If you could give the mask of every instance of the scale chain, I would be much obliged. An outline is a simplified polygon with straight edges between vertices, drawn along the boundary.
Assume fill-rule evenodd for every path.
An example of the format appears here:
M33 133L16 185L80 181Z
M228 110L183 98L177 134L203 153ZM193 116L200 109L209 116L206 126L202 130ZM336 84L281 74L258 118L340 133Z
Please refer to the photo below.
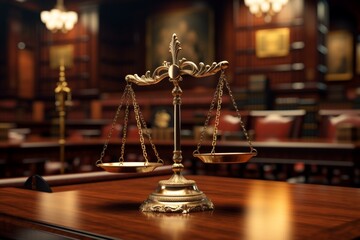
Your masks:
M156 147L153 142L151 136L151 135L146 125L145 119L144 118L141 112L142 111L139 111L139 115L141 122L144 127L145 131L145 133L147 136L149 140L151 146L157 159L158 164L159 163L161 163L159 162L164 163L164 162L160 157L158 152L157 151Z
M217 98L218 98L217 105L215 120L215 123L213 132L212 149L211 153L215 153L215 150L217 138L218 128L220 116L221 110L222 99L223 93L224 79L222 78L220 78L220 82L219 91ZM223 70L222 73L221 75L223 75Z
M222 77L226 87L229 95L231 99L233 106L234 107L238 117L240 121L240 124L244 133L246 139L249 145L251 153L252 152L257 152L255 148L253 146L249 136L242 120L242 118L237 106L236 102L233 95L228 82L226 78L225 73L224 75L222 71L221 76Z
M131 85L129 88L129 91L127 91L126 102L125 115L124 119L123 134L122 139L121 154L119 158L119 162L122 163L124 162L124 157L127 133L128 122L129 114L129 103L130 93Z
M140 138L140 142L144 159L145 159L145 164L149 163L148 162L148 159L146 150L146 146L145 146L143 134L141 124L139 118L139 107L136 101L134 92L132 88L130 88L131 95L132 97L134 110L136 122L138 130L138 133Z
M212 149L211 154L214 154L216 145L218 128L221 110L224 83L231 99L232 104L235 109L238 119L239 117L241 127L244 133L246 139L249 145L251 152L257 152L255 148L253 148L250 138L247 132L243 121L242 120L241 115L236 104L235 100L225 75L225 71L221 69L221 74L219 78L219 81L210 106L202 131L200 135L200 139L196 150L192 154L200 154L200 148L204 138L204 135L208 126L211 115L216 103L217 105L213 134L212 143Z
M111 127L104 144L103 149L100 156L99 160L96 161L96 165L102 164L103 163L102 161L104 157L106 150L108 146L109 141L112 135L113 131L115 127L115 125L120 114L121 109L124 101L125 97L128 93L129 84L127 84L124 91L122 97L121 95L120 103L118 107L114 117L112 123Z
M152 141L152 139L148 129L146 123L137 103L135 93L133 89L131 88L130 87L130 91L133 102L135 115L137 125L140 137L140 141L144 157L147 165L148 161L148 156L146 151L146 147L144 141L143 133L141 125L141 123L145 130L145 134L147 135L152 148L156 157L158 161L159 162L163 163L163 160L160 158L155 146Z
M218 97L219 90L220 86L220 80L218 83L210 105L209 111L208 111L206 119L202 130L200 135L200 139L198 143L197 148L194 152L195 153L200 153L200 148L204 138L204 135L207 129L209 123L210 117L211 119L211 114L215 106L216 100Z
M153 150L156 157L159 162L163 163L164 162L160 157L153 142L152 141L151 136L147 127L146 123L137 103L134 90L133 90L130 82L128 82L125 88L123 95L121 96L120 103L115 114L110 130L108 134L102 151L99 160L96 161L96 165L102 164L109 142L114 130L116 123L121 111L124 101L126 101L126 106L124 120L123 132L122 139L121 154L119 158L119 162L122 163L124 162L125 146L126 144L128 120L129 116L129 102L130 98L132 99L137 126L143 155L146 165L148 162L148 157L142 130L141 123L144 127L145 133L148 137Z

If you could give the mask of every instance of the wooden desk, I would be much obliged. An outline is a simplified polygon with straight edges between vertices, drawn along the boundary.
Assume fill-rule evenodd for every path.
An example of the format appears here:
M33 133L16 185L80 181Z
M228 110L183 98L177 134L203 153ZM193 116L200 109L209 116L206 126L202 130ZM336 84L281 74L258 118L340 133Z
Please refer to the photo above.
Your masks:
M58 136L59 122L57 118L52 121L18 121L14 123L17 128L27 128L31 129L31 134L45 136ZM68 119L66 121L66 127L67 133L76 130L96 130L100 131L102 128L104 126L111 123L111 120L105 119L88 119L84 120Z
M45 193L28 190L12 188L6 188L0 189L0 236L18 238L25 235L46 236L42 239L54 239L58 235L80 239L178 239L288 239L354 239L360 236L360 189L352 188L305 184L291 184L280 182L215 177L211 176L186 176L186 178L195 180L199 189L211 199L215 206L215 211L197 212L184 215L180 214L165 214L143 213L139 211L139 207L149 194L153 192L159 180L168 179L168 176L130 179L103 182L55 187L53 193Z
M258 155L249 162L258 163L293 164L303 162L308 165L320 165L334 167L345 167L350 169L354 175L355 169L360 167L360 143L349 142L345 143L333 142L322 140L288 140L286 141L254 141L253 144L258 151ZM16 163L25 158L46 158L54 160L58 159L59 153L59 145L57 139L36 139L23 142L0 142L0 159L4 159L11 163ZM80 140L68 139L66 143L66 158L87 158L95 168L95 162L100 156L105 139L101 138L93 138ZM183 140L181 143L183 152L184 162L190 162L190 170L195 174L201 161L193 158L192 153L196 148L197 142L193 140ZM250 151L246 141L218 141L216 151L219 152L231 152ZM173 141L154 141L161 158L168 164L172 164ZM128 139L126 146L126 153L134 153L141 154L141 149L138 139ZM111 139L107 151L111 155L119 157L120 153L121 139ZM200 151L205 152L211 150L211 142L204 142L203 147ZM148 153L151 158L152 148L148 146ZM353 174L353 184L357 181Z
M328 164L352 166L358 163L357 159L360 155L360 143L348 142L341 143L317 139L319 140L286 140L280 141L276 140L268 141L253 141L252 144L258 151L258 156L253 159L266 158L278 159L279 163L283 160L308 161L326 162ZM18 159L25 156L30 157L58 157L59 144L57 139L45 138L37 138L24 141L0 141L0 157L7 159ZM89 156L94 156L95 152L99 157L106 138L92 138L90 139L66 139L66 154L71 157L75 155L79 156L80 151L87 151ZM232 151L230 152L249 151L248 145L246 141L218 141L216 151L221 152ZM173 141L155 140L154 143L158 149L164 153L166 157L173 152ZM184 157L191 157L194 150L196 149L197 141L193 140L183 140L181 143ZM126 149L130 152L141 149L140 144L138 139L128 139L126 143ZM114 150L120 153L119 146L121 146L121 139L111 139L109 143L108 151ZM211 150L211 142L204 142L200 151L205 152ZM153 151L149 145L149 152ZM170 156L170 163L172 158Z

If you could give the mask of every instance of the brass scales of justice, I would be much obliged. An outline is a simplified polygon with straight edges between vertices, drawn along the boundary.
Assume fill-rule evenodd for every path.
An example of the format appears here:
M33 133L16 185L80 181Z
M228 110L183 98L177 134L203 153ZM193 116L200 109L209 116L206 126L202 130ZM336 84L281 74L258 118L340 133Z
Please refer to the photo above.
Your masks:
M132 87L132 83L143 86L156 84L168 77L174 88L172 89L174 112L174 140L173 163L172 167L173 173L170 179L159 181L158 186L154 192L140 205L140 210L144 212L157 212L161 213L176 212L184 213L213 210L214 206L204 193L199 190L194 180L188 180L181 174L184 167L182 163L181 138L181 99L182 91L179 84L182 80L182 75L189 75L198 78L208 77L215 74L220 71L221 75L204 124L196 150L193 152L193 156L198 158L205 163L214 164L230 164L243 163L248 161L253 157L257 155L257 151L253 147L245 127L228 83L225 76L225 70L228 66L228 61L223 61L218 63L214 62L211 66L200 62L199 67L194 63L183 58L179 61L178 56L181 47L176 34L173 34L169 47L172 59L172 63L165 61L162 66L157 67L151 76L150 71L140 77L136 74L126 76L127 83L123 93L109 132L99 159L95 164L107 171L116 173L125 172L129 173L150 172L165 163L160 157L152 140L150 132L146 125L144 118L137 103L135 93ZM250 148L250 152L233 152L219 153L215 152L224 85L228 91L233 105L235 109L245 136ZM136 123L139 135L142 152L144 158L144 162L125 162L124 157L130 102L134 110ZM122 107L125 105L124 124L122 131L122 135L121 154L118 162L103 162L103 158ZM200 153L200 148L212 113L216 104L216 111L212 142L212 151L209 153ZM157 159L157 162L150 162L147 155L144 134L146 135Z

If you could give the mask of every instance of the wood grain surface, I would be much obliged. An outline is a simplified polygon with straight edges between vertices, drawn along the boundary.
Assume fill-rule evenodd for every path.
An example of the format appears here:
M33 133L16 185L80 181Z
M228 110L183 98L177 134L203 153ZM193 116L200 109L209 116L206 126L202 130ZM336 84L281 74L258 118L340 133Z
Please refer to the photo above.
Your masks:
M360 189L352 188L305 184L290 184L281 182L227 178L208 176L186 176L186 178L195 180L199 189L211 199L215 206L215 210L185 214L166 214L144 213L139 211L139 206L156 187L159 180L167 179L171 176L155 176L149 177L53 187L54 193L46 193L14 188L0 188L0 236L15 238L25 232L38 232L56 237L60 236L84 239L266 239L354 239L360 236Z

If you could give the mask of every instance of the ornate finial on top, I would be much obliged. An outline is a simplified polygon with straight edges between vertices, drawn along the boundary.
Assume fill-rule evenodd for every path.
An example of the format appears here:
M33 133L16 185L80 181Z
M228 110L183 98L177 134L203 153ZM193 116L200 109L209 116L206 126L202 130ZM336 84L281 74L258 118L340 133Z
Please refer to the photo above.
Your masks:
M176 34L174 33L172 36L172 41L170 42L169 51L171 53L172 59L172 64L174 65L178 65L178 54L181 49L181 45L178 39Z
M178 61L178 54L181 49L181 45L175 33L174 33L171 40L169 48L172 58L172 63L164 61L163 65L156 68L152 74L148 71L140 77L136 74L126 76L126 81L132 82L138 85L152 85L158 83L167 77L170 77L170 81L171 80L177 81L181 79L181 75L189 75L194 77L199 78L210 76L215 74L221 70L225 70L229 65L227 61L222 61L218 63L214 62L210 65L206 65L200 61L199 67L194 63L183 58Z

